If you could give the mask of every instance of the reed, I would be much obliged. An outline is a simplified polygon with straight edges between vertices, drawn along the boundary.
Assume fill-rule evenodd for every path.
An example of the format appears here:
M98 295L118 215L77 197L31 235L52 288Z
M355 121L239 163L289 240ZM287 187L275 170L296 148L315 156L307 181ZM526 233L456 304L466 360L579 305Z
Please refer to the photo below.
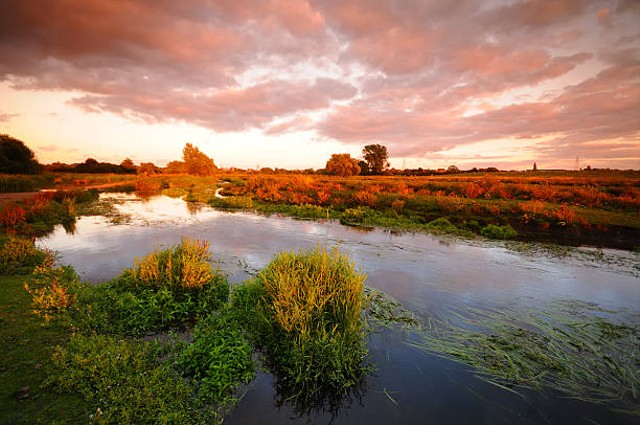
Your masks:
M136 259L134 268L130 270L130 275L137 284L141 286L190 290L195 289L213 283L219 277L219 273L212 267L208 241L192 240L188 238L183 238L180 244L164 249L157 250L140 259Z
M326 394L344 393L358 386L366 372L364 361L366 354L364 316L365 300L363 292L365 275L356 270L350 259L336 248L329 251L322 246L310 251L294 253L280 253L257 277L259 298L258 317L259 340L266 350L268 365L275 371L280 388L285 387L289 397L305 401L301 404L322 404Z

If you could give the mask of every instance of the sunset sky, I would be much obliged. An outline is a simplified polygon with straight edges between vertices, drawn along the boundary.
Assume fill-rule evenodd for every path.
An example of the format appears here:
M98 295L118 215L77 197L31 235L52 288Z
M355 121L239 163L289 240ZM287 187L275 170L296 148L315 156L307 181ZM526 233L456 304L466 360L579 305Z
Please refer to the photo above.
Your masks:
M182 147L190 141L223 167L322 168L332 153L349 153L360 158L363 145L375 143L386 145L396 168L497 167L504 169L526 169L535 161L539 168L574 168L578 157L580 166L640 169L640 0L493 0L489 1L397 0L252 0L1 0L0 5L0 132L19 138L32 148L41 162L80 162L88 158L118 163L125 158L162 165L181 156Z

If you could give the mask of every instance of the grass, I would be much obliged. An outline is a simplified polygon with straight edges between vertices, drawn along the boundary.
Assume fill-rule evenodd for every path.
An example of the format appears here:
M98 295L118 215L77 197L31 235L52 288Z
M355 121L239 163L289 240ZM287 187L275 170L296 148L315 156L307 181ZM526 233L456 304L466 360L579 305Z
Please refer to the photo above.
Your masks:
M82 415L100 423L139 423L151 418L160 423L194 423L220 421L225 411L237 401L239 385L249 382L255 374L254 357L261 352L265 365L276 377L280 395L300 411L338 404L360 389L367 371L364 314L368 299L363 292L365 276L356 270L346 255L321 248L307 252L279 254L256 278L236 288L231 302L227 303L229 288L226 278L212 267L207 243L185 239L180 244L151 252L113 280L95 286L82 284L72 268L47 263L34 267L22 296L28 299L27 290L31 295L31 306L22 306L25 316L28 310L44 319L45 329L56 329L59 339L55 348L40 354L43 367L47 372L43 391L56 403L71 394L82 396ZM172 330L187 331L189 339L160 342L148 342L149 336Z
M316 409L331 408L360 387L368 369L365 363L366 356L364 311L365 299L363 292L365 276L356 270L348 258L337 249L329 251L321 247L314 250L295 253L281 253L251 282L234 292L233 303L237 311L244 312L245 327L250 331L252 340L263 351L265 364L276 377L279 392L300 413Z
M615 320L610 313L590 304L575 302L565 302L545 310L532 308L523 312L508 309L494 310L467 310L459 313L453 312L446 318L429 320L430 328L424 331L421 338L413 344L418 348L471 366L482 379L506 389L522 387L540 390L549 388L573 398L604 405L631 415L640 415L640 405L638 396L640 391L640 329L638 325Z
M383 227L402 230L453 234L467 236L474 234L491 238L549 242L570 245L595 245L632 250L636 246L640 230L638 194L640 179L638 172L597 172L521 173L484 173L416 177L412 176L363 176L344 178L331 176L292 174L221 173L223 199L211 197L208 202L214 207L247 209L267 213L280 213L302 218L333 218L350 225ZM439 219L447 220L451 225L447 227L428 225Z
M56 346L66 344L69 338L68 330L60 326L43 326L41 320L31 313L31 297L24 289L23 284L33 278L26 276L0 276L0 345L2 349L0 356L0 424L69 424L86 423L92 408L77 394L56 394L42 387L47 377L51 356Z

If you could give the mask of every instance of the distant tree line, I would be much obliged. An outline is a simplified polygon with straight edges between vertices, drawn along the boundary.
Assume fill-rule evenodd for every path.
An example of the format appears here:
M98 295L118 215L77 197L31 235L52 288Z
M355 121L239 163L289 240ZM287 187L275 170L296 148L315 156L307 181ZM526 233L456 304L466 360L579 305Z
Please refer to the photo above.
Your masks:
M137 172L137 168L131 159L124 159L120 165L107 162L99 162L93 158L89 158L82 163L64 164L66 163L56 162L45 166L45 170L51 172L85 173L92 174L134 174Z

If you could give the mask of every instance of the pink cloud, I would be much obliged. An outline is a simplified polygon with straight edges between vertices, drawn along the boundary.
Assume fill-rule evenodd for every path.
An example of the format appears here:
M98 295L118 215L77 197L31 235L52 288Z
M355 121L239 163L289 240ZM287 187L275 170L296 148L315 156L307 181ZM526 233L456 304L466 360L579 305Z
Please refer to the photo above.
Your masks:
M637 18L640 13L639 1L543 0L480 2L473 0L456 1L330 0L323 1L253 0L188 1L6 0L0 6L0 79L21 90L67 90L81 93L71 104L88 111L113 113L148 122L183 121L221 132L243 131L254 127L270 135L303 130L346 143L361 144L372 140L389 146L392 155L419 156L493 138L527 138L556 135L567 148L555 147L559 153L574 148L608 156L602 140L633 140L639 133L640 92ZM513 91L528 91L533 94L496 107L491 102ZM630 153L624 142L616 152Z

